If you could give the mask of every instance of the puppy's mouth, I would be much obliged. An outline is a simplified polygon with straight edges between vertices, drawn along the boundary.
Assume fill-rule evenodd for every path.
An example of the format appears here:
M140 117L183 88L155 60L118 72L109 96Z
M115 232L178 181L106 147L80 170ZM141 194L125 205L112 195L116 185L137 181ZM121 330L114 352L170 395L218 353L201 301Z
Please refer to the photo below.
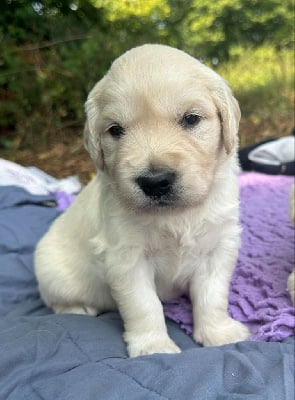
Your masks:
M154 211L166 209L176 208L179 204L179 199L177 195L173 194L172 194L168 196L163 196L159 198L157 197L145 197L142 203L139 208L143 209L147 211Z

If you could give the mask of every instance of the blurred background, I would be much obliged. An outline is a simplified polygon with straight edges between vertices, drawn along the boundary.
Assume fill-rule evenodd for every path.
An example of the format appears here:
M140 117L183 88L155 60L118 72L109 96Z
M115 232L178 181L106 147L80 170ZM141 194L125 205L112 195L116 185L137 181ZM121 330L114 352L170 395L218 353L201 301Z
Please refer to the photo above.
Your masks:
M162 43L177 47L196 57L222 75L230 84L240 104L242 115L240 130L241 147L269 138L288 135L294 125L294 0L61 0L0 0L0 156L25 165L35 165L57 177L78 173L83 182L89 179L93 166L82 146L82 134L84 119L84 104L87 94L97 80L105 74L113 59L131 47L145 43Z

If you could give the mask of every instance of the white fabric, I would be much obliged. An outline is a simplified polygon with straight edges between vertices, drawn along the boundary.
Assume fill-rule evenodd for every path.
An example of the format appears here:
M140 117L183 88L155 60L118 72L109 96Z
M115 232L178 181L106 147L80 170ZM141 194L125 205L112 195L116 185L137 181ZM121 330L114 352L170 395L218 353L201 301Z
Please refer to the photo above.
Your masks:
M274 165L279 165L282 163L290 162L295 160L295 136L288 136L261 145L257 147L249 153L249 159L254 162L263 164Z
M59 191L65 192L69 194L78 193L81 189L81 184L77 176L73 176L63 179L56 179L37 168L33 167L24 167L16 163L0 158L0 186L14 185L25 189L32 194L41 195L46 195L52 192Z

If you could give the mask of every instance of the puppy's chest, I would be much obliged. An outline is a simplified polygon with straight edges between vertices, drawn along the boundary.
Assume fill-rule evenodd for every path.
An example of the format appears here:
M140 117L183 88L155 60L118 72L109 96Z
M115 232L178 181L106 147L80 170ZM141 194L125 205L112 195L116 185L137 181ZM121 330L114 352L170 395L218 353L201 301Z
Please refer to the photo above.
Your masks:
M159 289L169 292L169 290L175 290L179 294L187 290L188 283L192 275L197 268L201 258L207 255L211 252L214 245L214 234L203 229L193 232L188 229L171 230L167 229L160 229L149 234L147 242L146 252L146 256L151 265L154 269L156 283ZM172 293L166 295L161 297L171 297Z

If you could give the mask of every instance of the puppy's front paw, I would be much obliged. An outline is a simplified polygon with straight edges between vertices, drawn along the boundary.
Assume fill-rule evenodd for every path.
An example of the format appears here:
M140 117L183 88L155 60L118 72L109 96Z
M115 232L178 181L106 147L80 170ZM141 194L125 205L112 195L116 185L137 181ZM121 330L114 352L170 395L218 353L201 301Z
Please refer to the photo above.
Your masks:
M228 317L218 320L213 323L209 320L203 320L201 326L195 327L194 334L194 339L205 346L217 346L246 340L250 337L250 333L247 327L241 323L227 316Z
M152 354L157 353L180 353L181 351L179 347L167 336L161 336L150 334L146 334L136 335L125 333L124 338L127 344L127 349L130 357L135 357L139 356Z

